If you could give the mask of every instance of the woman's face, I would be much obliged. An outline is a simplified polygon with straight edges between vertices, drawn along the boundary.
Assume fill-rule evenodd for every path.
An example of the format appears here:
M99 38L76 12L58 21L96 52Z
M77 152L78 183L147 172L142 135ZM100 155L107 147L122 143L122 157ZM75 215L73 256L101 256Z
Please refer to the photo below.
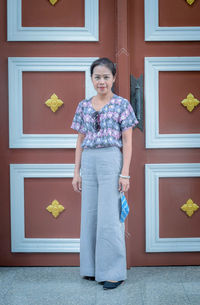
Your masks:
M93 71L92 78L93 85L98 94L102 95L106 95L111 93L113 91L111 91L113 84L115 80L115 76L114 78L113 75L110 69L103 65L98 65L100 66L96 66Z

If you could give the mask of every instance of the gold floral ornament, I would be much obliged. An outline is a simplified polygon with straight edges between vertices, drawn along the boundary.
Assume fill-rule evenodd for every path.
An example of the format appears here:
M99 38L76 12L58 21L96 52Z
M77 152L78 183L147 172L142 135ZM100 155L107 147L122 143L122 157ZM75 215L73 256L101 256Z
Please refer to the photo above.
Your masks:
M56 112L60 106L61 107L63 105L63 101L59 99L58 98L56 94L53 94L50 99L49 99L44 103L49 107L50 107L53 112Z
M194 0L186 0L186 2L190 5L191 5L196 1Z
M54 5L59 1L57 0L49 0L49 2L53 5Z
M187 204L185 204L181 207L182 211L184 211L190 218L193 214L193 213L199 209L199 206L195 203L194 203L192 199L188 199L186 203Z
M50 205L45 209L47 210L56 218L58 217L60 213L64 211L65 209L57 200L53 200L51 204L52 205Z
M200 102L198 99L194 98L194 96L190 93L186 96L188 97L181 102L183 106L185 106L189 112L193 111L194 107L196 107Z

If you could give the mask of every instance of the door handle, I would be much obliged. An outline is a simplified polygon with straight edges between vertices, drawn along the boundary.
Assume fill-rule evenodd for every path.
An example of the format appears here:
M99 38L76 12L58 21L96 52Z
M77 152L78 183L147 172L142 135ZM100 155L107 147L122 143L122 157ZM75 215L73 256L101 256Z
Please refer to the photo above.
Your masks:
M140 123L135 126L138 127L142 132L143 130L143 75L142 75L137 79L132 75L131 74L130 83L130 101L135 113L136 117L139 122Z

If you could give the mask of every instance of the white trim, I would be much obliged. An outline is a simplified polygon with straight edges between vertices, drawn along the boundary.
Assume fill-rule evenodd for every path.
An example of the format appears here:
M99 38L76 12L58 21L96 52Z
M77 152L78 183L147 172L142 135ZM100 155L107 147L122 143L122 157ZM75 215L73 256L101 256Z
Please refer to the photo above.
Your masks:
M188 27L189 26L183 27L163 27L159 26L159 0L145 0L145 41L199 41L200 39L200 28L199 26L193 27L194 26Z
M146 148L200 148L200 134L160 134L159 131L159 71L200 71L200 57L145 57L145 108L146 116L145 120L146 130Z
M99 37L99 0L85 0L85 27L22 27L21 4L21 0L7 0L7 40L10 41L98 41Z
M159 235L159 177L200 177L200 163L186 163L184 164L145 164L145 185L146 225L146 252L185 252L200 251L200 238L160 238Z
M24 225L25 221L24 210L24 178L72 178L74 171L74 164L10 164L10 183L11 205L11 251L14 252L80 252L80 238L25 238L25 229Z
M88 98L96 94L91 81L90 72L90 66L93 61L97 59L96 57L67 57L63 58L61 57L55 58L49 57L10 57L8 60L9 90L9 147L12 148L75 148L76 146L77 134L23 134L23 116L22 111L23 107L22 86L22 71L57 71L61 72L66 71L80 71L85 72L85 97Z

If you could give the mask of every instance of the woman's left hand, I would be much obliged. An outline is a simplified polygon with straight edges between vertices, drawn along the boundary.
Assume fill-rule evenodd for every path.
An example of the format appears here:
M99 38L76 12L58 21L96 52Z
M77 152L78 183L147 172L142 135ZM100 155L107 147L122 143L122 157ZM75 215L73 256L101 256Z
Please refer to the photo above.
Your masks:
M121 178L120 176L119 181L119 191L125 192L128 191L129 187L130 187L130 183L129 179L125 178Z

